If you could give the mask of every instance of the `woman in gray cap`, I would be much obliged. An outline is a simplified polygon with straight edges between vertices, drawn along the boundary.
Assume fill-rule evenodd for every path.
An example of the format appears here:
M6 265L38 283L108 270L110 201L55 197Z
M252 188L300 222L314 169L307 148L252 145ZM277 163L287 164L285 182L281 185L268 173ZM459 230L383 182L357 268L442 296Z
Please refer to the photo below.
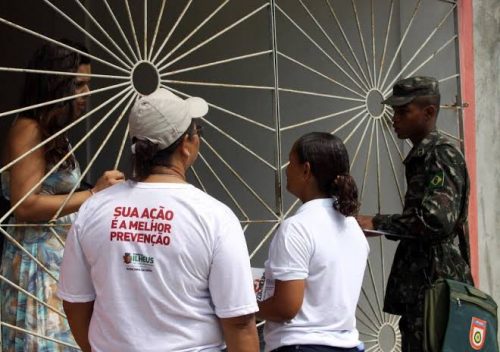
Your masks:
M257 310L247 249L243 233L238 220L229 208L187 182L186 173L197 157L200 144L200 127L196 119L206 115L208 104L201 97L183 100L163 88L150 95L140 98L135 104L130 114L129 123L134 159L134 174L132 180L99 193L83 205L70 233L63 262L59 291L75 338L84 351L102 352L107 351L135 352L160 351L220 351L224 346L224 337L229 351L258 351L258 343L254 314Z

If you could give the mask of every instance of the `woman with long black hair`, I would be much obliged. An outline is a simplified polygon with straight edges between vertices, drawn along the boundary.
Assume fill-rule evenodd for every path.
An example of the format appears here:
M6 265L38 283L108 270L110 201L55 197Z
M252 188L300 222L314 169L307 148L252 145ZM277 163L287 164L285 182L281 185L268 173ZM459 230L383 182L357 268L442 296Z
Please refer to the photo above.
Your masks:
M52 276L58 277L64 248L49 227L35 224L49 223L54 216L81 175L79 164L72 154L15 208L11 223L29 225L25 226L10 227L10 235L49 270L50 275L13 243L7 240L4 245L1 273L12 285L4 280L0 282L2 321L37 334L71 344L75 343L65 318L13 287L12 283L28 291L57 310L62 311L62 302L55 296L57 283ZM89 58L74 51L54 44L45 44L37 50L28 65L28 69L79 73L83 76L31 73L27 73L21 105L27 107L89 91L91 63ZM86 107L86 95L53 104L36 107L17 116L9 132L4 160L5 165L31 150L82 115ZM1 174L3 193L13 207L68 153L72 153L67 133L63 133L41 147L35 149ZM75 192L68 201L55 221L53 229L63 241L66 237L68 227L81 204L95 193L123 179L121 172L115 170L106 172L97 182L93 189ZM73 349L3 325L2 330L2 351L73 351ZM77 43L64 40L66 44L86 53L86 48Z
M364 235L354 217L359 207L356 183L349 173L349 160L347 151L339 137L326 133L315 132L304 135L295 142L289 154L289 164L286 171L288 191L300 199L303 204L294 215L283 222L272 241L265 267L266 288L259 306L259 317L267 320L264 333L267 351L357 351L360 344L355 318L355 311L361 288L369 247Z

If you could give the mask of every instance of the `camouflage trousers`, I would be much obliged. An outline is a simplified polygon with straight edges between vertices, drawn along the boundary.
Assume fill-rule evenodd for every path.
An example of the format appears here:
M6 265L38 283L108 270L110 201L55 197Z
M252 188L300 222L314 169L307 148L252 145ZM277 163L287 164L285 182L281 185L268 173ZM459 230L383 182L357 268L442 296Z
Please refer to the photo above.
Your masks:
M402 352L423 352L423 343L424 339L423 328L423 316L403 315L399 322L399 327L401 334Z
M424 350L423 346L424 340L424 300L419 300L414 305L406 307L405 312L401 317L399 323L399 327L401 334L402 352L423 352Z

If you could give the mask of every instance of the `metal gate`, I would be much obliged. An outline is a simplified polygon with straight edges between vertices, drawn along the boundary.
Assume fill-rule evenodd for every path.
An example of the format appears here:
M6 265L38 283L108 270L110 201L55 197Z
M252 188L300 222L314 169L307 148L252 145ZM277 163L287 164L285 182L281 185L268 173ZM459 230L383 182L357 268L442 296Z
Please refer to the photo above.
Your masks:
M61 132L70 131L77 157L84 164L82 179L93 180L104 170L112 168L128 169L129 144L126 123L127 112L136 97L161 85L184 97L195 95L204 97L212 108L203 123L207 128L198 160L189 175L191 182L229 205L238 216L245 231L253 266L262 266L270 238L283 219L294 211L298 204L282 187L289 148L300 135L313 130L329 131L340 136L345 142L351 157L351 170L360 188L363 213L391 213L400 211L405 189L402 161L411 144L397 140L391 128L391 110L380 103L398 79L418 74L436 76L440 81L443 105L438 122L439 130L462 145L461 108L455 2L434 0L258 0L168 1L91 0L81 1L41 0L28 9L22 4L4 2L0 7L4 59L0 58L0 79L19 86L26 71L22 65L33 49L45 42L61 43L58 38L65 35L89 45L93 63L91 102L88 112ZM395 247L394 243L383 239L370 240L371 251L357 313L358 327L368 351L401 351L398 318L381 311L385 285ZM7 224L6 220L20 202L0 218L0 231L7 241L16 242L10 234L16 227L45 226L57 235L50 224ZM4 101L0 104L0 119L3 126L15 116L31 108ZM40 301L23 287L16 288L48 309L58 309ZM37 262L39 270L49 270L25 250L26 257ZM0 168L4 173L24 155ZM21 329L1 321L2 329ZM62 74L45 71L38 74Z

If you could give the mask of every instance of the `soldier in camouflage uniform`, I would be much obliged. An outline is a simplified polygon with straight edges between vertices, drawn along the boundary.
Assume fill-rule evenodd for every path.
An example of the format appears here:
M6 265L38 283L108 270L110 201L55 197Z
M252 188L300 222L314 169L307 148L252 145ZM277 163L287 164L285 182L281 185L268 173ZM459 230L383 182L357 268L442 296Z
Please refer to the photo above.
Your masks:
M373 229L402 236L385 236L392 240L400 240L394 259L384 301L384 311L402 316L399 324L402 337L403 352L415 352L423 351L423 325L424 293L431 283L440 278L448 278L472 284L469 262L468 246L464 230L468 208L469 180L463 155L451 142L436 130L436 121L440 103L440 98L437 79L427 77L413 77L397 82L393 88L393 95L383 102L394 108L393 126L399 139L411 139L413 147L404 161L406 173L407 189L402 214L367 216L358 215L358 220L363 229L369 230ZM455 244L459 238L460 245Z

